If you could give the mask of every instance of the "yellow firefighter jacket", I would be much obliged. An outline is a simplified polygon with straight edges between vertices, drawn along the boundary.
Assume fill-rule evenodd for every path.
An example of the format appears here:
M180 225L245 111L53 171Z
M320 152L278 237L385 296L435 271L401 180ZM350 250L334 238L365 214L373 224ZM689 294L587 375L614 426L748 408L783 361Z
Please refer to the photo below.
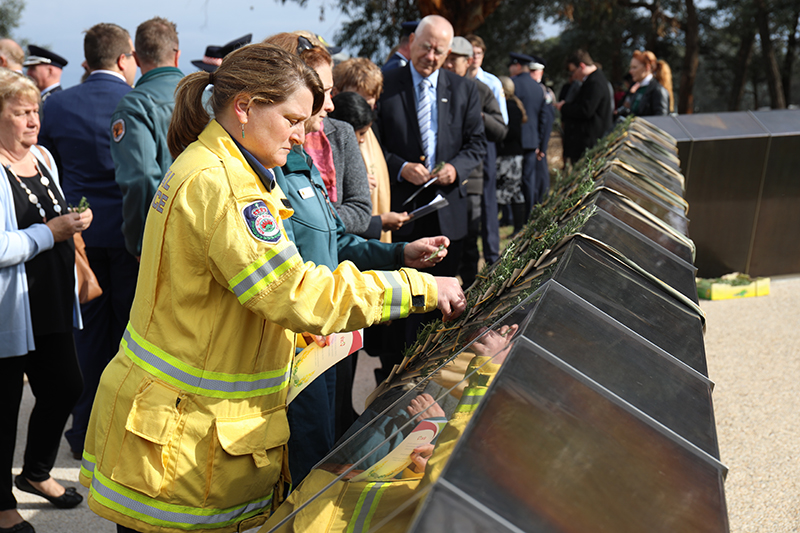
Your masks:
M470 360L466 367L465 386L455 412L438 437L433 453L427 463L424 475L415 475L406 470L402 477L384 481L350 481L339 479L337 475L319 468L312 471L268 520L258 533L266 533L281 523L280 533L403 533L409 530L419 505L432 484L438 480L455 447L500 367L490 357L465 353Z
M260 525L282 498L283 482L289 482L285 446L289 436L285 402L296 338L292 331L320 334L352 330L436 308L437 297L434 278L407 268L396 272L361 271L346 261L334 271L302 260L280 221L292 213L282 204L283 192L262 182L224 129L214 120L171 166L153 200L146 224L138 283L129 323L118 352L102 376L90 420L81 469L81 482L90 488L89 505L100 516L142 532L215 531L228 532Z

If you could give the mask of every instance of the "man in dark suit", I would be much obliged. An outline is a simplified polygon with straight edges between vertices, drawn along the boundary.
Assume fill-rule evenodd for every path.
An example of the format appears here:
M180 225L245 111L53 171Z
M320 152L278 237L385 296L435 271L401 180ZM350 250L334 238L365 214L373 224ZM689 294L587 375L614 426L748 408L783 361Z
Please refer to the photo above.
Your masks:
M410 38L410 64L384 73L384 91L378 102L377 114L373 128L383 147L392 185L392 210L398 212L411 211L430 202L439 194L448 201L449 205L418 220L411 220L393 234L393 241L412 241L422 237L445 235L451 240L446 259L427 271L438 276L455 276L459 265L468 228L466 182L470 172L480 164L486 150L486 140L481 112L481 100L475 83L445 70L440 70L450 51L453 37L453 26L443 17L432 15L422 19L416 31ZM394 355L382 354L384 377L400 359L403 345L414 340L417 328L427 315L414 315L416 320L395 321L392 340ZM430 184L410 202L405 202L425 184ZM444 166L434 173L438 162Z
M440 69L450 50L454 30L447 20L436 15L424 18L410 40L411 63L405 67L386 72L384 82L384 91L378 103L377 117L373 127L384 149L392 187L392 211L409 211L426 204L440 193L450 204L419 221L411 220L394 233L394 241L410 241L427 236L446 235L451 241L448 256L432 270L438 275L455 275L460 258L462 240L467 236L466 180L471 171L480 164L486 148L480 96L474 83L453 73ZM418 107L421 97L428 97L431 104L429 129L419 126ZM436 181L407 204L406 200L435 176ZM427 96L421 93L419 87L424 79L427 84ZM432 172L439 161L445 164L434 176ZM428 154L424 146L424 138L430 141Z
M41 92L42 103L53 94L62 90L60 82L61 81L62 69L69 63L66 59L59 55L46 49L33 45L28 45L29 56L23 63L23 67L27 67L27 75L33 79Z
M541 200L537 196L538 189L536 172L537 168L537 154L540 147L540 118L545 111L545 97L537 82L531 78L529 65L535 62L533 57L524 54L510 53L509 72L515 86L515 94L524 106L528 120L522 124L521 137L523 152L522 185L522 191L524 198L524 216L527 221L534 204Z
M84 391L73 411L73 427L65 433L74 455L80 457L92 404L101 372L116 352L127 322L134 295L138 266L136 259L126 251L122 230L122 193L115 180L115 170L110 150L111 136L111 116L120 101L131 89L137 69L132 41L127 31L114 24L100 23L86 31L84 42L85 59L90 75L82 84L57 93L47 99L39 141L53 153L59 166L62 186L67 202L77 206L84 195L89 200L96 222L83 233L88 259L104 293L99 297L81 306L85 329L75 332L77 351L84 380Z
M582 83L577 95L572 102L559 101L555 106L561 113L562 117L569 120L574 142L570 146L570 153L565 152L564 156L575 162L602 137L612 128L612 104L608 81L592 60L591 56L585 51L580 49L568 58L567 65L571 79Z

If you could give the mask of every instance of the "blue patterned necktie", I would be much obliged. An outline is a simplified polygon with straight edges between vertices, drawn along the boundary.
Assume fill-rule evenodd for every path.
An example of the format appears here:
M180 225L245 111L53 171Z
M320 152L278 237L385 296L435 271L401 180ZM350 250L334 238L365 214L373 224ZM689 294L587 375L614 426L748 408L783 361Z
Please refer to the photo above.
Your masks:
M423 79L420 83L419 88L418 119L425 158L425 166L431 171L434 165L434 152L433 133L431 130L431 96L429 90L432 85L428 79Z

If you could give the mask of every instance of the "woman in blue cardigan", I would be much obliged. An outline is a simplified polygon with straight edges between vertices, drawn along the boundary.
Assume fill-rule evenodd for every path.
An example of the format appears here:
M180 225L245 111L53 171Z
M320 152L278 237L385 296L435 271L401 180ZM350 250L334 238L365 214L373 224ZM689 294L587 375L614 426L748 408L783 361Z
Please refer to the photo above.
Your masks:
M73 235L89 227L92 217L90 209L80 214L70 212L58 183L58 173L51 154L36 145L39 129L39 90L30 79L6 69L0 70L0 233L0 390L0 532L31 533L35 530L17 512L11 485L11 474L18 416L23 389L23 375L27 374L36 402L30 418L22 472L14 481L18 489L44 497L58 508L73 508L83 500L73 487L65 488L50 476L66 421L82 390L82 380L75 351L72 326L81 327L76 283Z

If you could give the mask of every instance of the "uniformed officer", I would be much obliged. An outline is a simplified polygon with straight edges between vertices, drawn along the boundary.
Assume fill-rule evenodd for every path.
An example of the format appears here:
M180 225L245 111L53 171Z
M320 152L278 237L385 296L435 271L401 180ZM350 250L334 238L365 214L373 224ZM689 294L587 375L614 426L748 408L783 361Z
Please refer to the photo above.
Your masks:
M386 62L381 69L384 73L390 70L406 66L408 64L410 56L410 46L409 39L411 34L414 33L420 21L408 21L401 24L401 38L396 51L392 55Z
M141 246L147 212L158 185L173 161L167 145L167 133L174 107L174 91L184 74L177 68L180 55L178 35L175 24L159 16L139 24L135 38L135 57L142 73L135 88L124 96L117 106L111 118L111 155L114 161L116 181L122 191L122 230L127 251L138 258L141 254Z
M199 69L209 72L214 72L221 63L224 57L235 50L250 43L252 39L252 34L245 35L233 40L222 46L211 45L207 47L203 58L199 60L191 60L192 64Z
M33 45L28 45L28 58L23 62L23 66L27 68L27 75L32 78L41 92L41 98L43 102L54 93L62 90L60 82L63 68L68 64L67 60L61 56L46 49Z
M537 166L537 152L540 147L540 117L545 100L542 90L536 82L531 78L529 65L536 61L530 55L510 52L509 72L515 86L515 94L520 100L525 108L528 119L522 126L523 167L522 172L522 190L525 201L524 217L526 221L534 205L538 202L536 174Z
M531 78L538 83L543 92L544 100L539 119L539 147L537 151L536 186L536 193L537 203L541 203L549 192L550 180L550 174L547 159L547 151L550 137L555 117L555 96L552 90L543 83L543 76L546 62L543 58L533 55L534 61L529 64Z

